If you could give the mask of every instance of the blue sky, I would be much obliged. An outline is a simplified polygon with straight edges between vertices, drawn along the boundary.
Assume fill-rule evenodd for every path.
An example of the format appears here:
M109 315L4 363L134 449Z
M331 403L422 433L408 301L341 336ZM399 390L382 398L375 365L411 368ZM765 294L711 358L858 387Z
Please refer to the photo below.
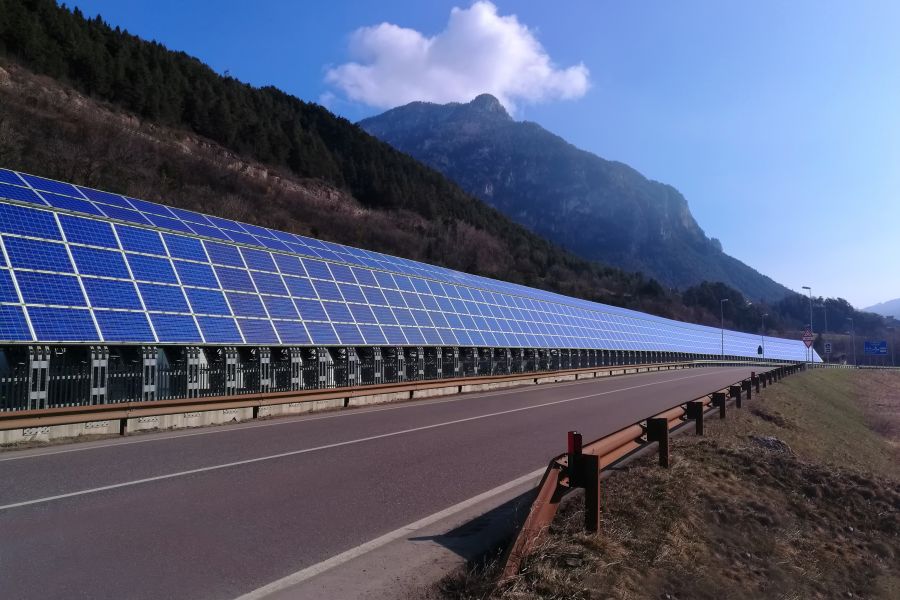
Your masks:
M843 296L859 307L900 296L900 35L900 2L776 1L738 2L573 0L564 4L537 1L494 1L512 43L467 53L468 33L462 20L448 30L453 7L470 10L470 2L414 1L353 2L273 1L252 4L228 0L218 2L85 0L72 3L89 15L101 14L108 22L198 57L215 69L256 85L274 85L307 100L326 102L332 110L354 121L381 111L382 107L419 93L441 100L453 89L462 94L485 82L505 94L516 118L535 121L588 151L630 164L650 178L672 184L683 193L700 225L730 253L792 289L811 284L815 295ZM415 60L415 48L437 37L449 57L440 65ZM521 58L523 66L544 66L526 84L508 79L501 70ZM377 67L366 76L345 69L349 62ZM385 22L399 27L353 33Z

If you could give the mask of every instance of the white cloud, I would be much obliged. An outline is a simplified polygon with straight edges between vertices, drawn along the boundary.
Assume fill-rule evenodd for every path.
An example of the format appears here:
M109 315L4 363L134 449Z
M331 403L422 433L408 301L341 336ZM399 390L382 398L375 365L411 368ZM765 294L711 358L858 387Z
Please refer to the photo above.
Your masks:
M517 102L535 103L558 99L571 99L583 96L589 87L589 71L582 63L562 69L556 67L531 30L519 22L515 15L501 16L492 2L478 0L468 9L453 8L446 29L429 38L418 31L388 23L358 29L351 34L349 48L352 61L328 70L325 81L342 92L351 100L380 108L389 108L419 100L441 103L470 100L481 93L493 93L509 110L514 110Z

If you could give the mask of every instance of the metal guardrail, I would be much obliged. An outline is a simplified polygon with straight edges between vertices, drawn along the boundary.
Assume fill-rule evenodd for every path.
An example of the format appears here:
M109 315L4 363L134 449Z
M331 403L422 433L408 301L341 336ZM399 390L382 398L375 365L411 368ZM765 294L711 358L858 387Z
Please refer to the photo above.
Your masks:
M217 397L127 402L82 406L68 406L44 409L0 412L0 430L78 424L119 419L119 434L127 433L128 420L135 418L243 408L252 408L256 418L261 407L302 402L343 399L344 406L350 406L350 399L371 396L408 393L410 398L420 391L456 387L459 394L465 389L490 384L546 380L552 381L567 377L603 373L615 375L709 366L761 365L760 363L739 361L688 361L684 362L594 367L556 371L529 372L520 374L472 377L370 385L339 388L259 393Z
M657 443L660 466L667 468L669 464L669 434L692 420L698 435L703 435L705 413L711 410L719 410L720 418L724 418L728 398L733 399L739 409L742 405L742 394L751 399L754 387L757 392L787 376L806 369L806 363L778 367L735 383L642 420L583 446L580 433L569 431L567 452L553 458L545 471L527 518L507 551L501 581L506 581L518 574L523 560L534 550L551 524L563 497L575 489L583 489L585 498L584 527L588 533L598 532L600 519L600 475L603 470L653 443Z

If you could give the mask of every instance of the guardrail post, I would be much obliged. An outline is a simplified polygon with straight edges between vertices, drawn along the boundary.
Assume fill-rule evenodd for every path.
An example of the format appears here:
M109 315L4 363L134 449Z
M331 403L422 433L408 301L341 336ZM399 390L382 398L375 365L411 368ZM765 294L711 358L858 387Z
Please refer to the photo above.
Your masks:
M696 429L696 434L702 436L704 433L704 409L705 407L703 402L698 400L690 401L686 404L686 417L695 421Z
M759 394L760 392L760 377L755 374L757 373L753 372L751 374L751 380L756 389L756 393Z
M599 455L588 454L579 456L579 479L584 491L585 506L584 511L585 515L584 522L585 531L589 533L595 533L599 530L600 514L600 483L599 474L600 470Z
M726 394L723 392L716 392L712 394L712 402L713 406L718 407L720 419L725 419L726 403Z
M742 381L742 389L746 392L748 400L752 399L752 384L751 380L747 379L747 380Z
M664 418L651 418L647 420L647 442L657 442L659 451L659 464L661 467L668 468L670 463L669 438L668 419Z
M734 399L736 408L742 408L742 392L743 384L739 385L735 385L729 386L729 396Z
M582 457L582 442L583 444L582 434L576 431L569 431L567 435L567 458L569 467L569 482L572 487L578 487L579 483L578 478L580 474L579 469L580 458Z

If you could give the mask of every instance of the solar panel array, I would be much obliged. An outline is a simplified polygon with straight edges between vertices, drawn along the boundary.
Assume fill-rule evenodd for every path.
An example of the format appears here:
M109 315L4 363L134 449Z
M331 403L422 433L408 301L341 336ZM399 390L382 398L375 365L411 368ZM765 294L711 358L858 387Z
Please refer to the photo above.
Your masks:
M273 345L303 346L428 345L667 351L717 355L721 352L720 329L675 321L377 253L21 173L0 169L0 342ZM802 361L807 354L803 342L725 331L725 355L757 356L757 347L764 343L767 357Z

